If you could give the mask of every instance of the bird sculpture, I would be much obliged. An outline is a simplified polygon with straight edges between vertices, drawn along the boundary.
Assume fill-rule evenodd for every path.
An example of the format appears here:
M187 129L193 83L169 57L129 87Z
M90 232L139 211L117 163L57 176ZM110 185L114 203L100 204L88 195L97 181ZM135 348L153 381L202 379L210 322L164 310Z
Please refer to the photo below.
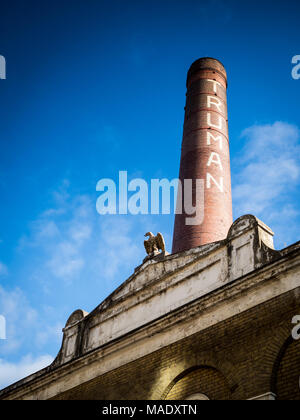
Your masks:
M144 237L148 237L148 239L144 241L144 243L145 249L148 255L149 256L153 256L158 254L160 249L164 254L165 252L165 242L162 234L160 233L159 232L156 236L151 232L147 232Z

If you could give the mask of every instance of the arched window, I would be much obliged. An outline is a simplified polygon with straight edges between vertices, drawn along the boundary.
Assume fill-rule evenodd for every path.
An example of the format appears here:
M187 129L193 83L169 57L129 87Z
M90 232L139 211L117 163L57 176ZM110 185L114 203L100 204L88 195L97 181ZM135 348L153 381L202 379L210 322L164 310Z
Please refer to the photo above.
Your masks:
M205 394L199 393L194 393L196 394L189 395L189 396L184 399L186 400L209 400L209 399Z
M167 387L162 395L162 399L169 400L231 400L231 393L229 385L223 374L215 368L208 366L194 366L180 373Z
M271 390L276 396L276 400L300 400L300 385L299 381L300 363L300 340L295 340L290 336L283 345L279 353L273 368L271 386Z

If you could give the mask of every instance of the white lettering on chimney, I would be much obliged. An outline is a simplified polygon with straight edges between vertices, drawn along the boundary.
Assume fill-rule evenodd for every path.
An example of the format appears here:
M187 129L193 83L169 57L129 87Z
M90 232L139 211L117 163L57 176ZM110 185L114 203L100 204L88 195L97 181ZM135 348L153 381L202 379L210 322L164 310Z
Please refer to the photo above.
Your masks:
M224 192L223 183L223 177L220 177L220 182L218 183L213 176L209 173L207 173L207 189L210 189L211 187L211 181L218 187L219 191L223 193Z
M214 87L213 86L214 92L215 93L217 93L217 85L222 86L221 83L217 82L216 80L208 79L207 80L207 81L212 82Z
M211 127L221 130L223 125L222 122L222 118L219 114L218 117L218 125L217 125L213 123L212 124L211 117L211 113L208 112L207 115L207 124Z
M216 96L212 96L208 95L207 98L207 107L210 108L211 108L213 104L217 109L220 112L222 112L222 104L221 100L219 100Z
M219 166L221 170L222 171L223 171L223 167L221 162L220 155L218 153L214 152L212 152L209 158L207 165L208 167L213 163L217 165L219 165Z

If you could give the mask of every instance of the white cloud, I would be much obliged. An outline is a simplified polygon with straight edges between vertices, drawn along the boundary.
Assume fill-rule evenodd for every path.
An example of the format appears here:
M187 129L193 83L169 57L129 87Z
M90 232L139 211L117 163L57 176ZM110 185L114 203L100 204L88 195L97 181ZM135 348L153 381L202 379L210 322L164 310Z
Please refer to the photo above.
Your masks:
M30 353L22 358L19 362L15 363L8 362L0 358L0 389L1 389L31 374L36 372L52 363L53 357L49 355L42 355L34 358Z
M83 267L85 266L84 251L83 247L88 246L88 241L91 236L93 219L92 204L90 199L85 196L77 196L71 199L66 191L68 184L65 180L63 191L60 187L59 192L53 192L55 200L56 207L50 209L43 212L38 219L32 222L30 228L30 234L26 237L21 237L19 249L23 252L27 252L29 247L34 247L43 254L43 261L40 260L40 264L35 271L39 271L39 267L44 271L45 269L57 278L69 282L80 275Z
M49 339L51 339L55 338L57 342L61 342L62 338L62 324L58 323L54 325L44 325L44 328L38 330L35 337L35 343L38 349L45 347L49 341Z
M56 321L55 327L45 323L45 319L43 319L43 314L39 313L30 303L24 292L19 288L15 288L11 290L7 290L0 286L0 313L6 318L6 340L0 340L0 355L5 356L16 354L22 350L25 344L32 346L35 341L35 347L38 351L42 346L43 343L48 344L51 342L56 341L58 346L62 336L61 331L62 325L58 326ZM43 336L43 341L44 342L38 337ZM60 328L60 335L59 337L58 330Z
M6 319L6 329L7 327L6 335L7 339L0 342L0 354L11 354L20 348L22 344L24 336L23 337L23 332L33 327L37 319L37 313L30 305L23 292L18 288L9 291L0 286L0 303L1 313Z
M78 253L79 249L76 245L68 241L60 241L57 245L53 251L52 255L46 265L46 267L50 269L53 275L66 281L75 276L79 274L81 270L84 265L84 259L80 257Z
M8 269L6 265L0 261L0 276L6 276L8 273Z
M45 278L55 278L60 280L69 285L83 278L89 278L89 282L98 281L101 274L101 280L112 282L115 278L118 282L126 280L118 275L120 271L124 273L124 271L132 272L135 266L141 263L144 256L143 242L145 226L141 223L142 217L122 216L117 215L109 216L101 216L96 212L95 203L89 196L85 195L70 196L65 185L66 191L54 194L56 206L43 212L37 220L31 223L31 230L28 236L22 238L20 245L21 252L26 252L28 247L35 247L42 255L39 262L34 270L35 278L39 277L41 282ZM51 287L48 279L46 288Z
M97 251L98 255L96 257L99 262L101 262L101 270L106 279L112 281L117 275L121 268L133 271L136 266L141 263L144 256L143 241L144 227L133 222L135 221L126 219L126 217L112 216L112 217L104 219L100 226L99 243ZM138 230L139 234L135 231Z
M280 222L287 224L293 218L297 217L299 212L299 195L297 199L297 189L300 177L299 138L299 130L297 126L282 122L276 122L271 125L256 125L246 129L242 134L245 144L237 160L233 162L234 175L233 194L234 208L237 216L244 214L251 213L278 227L278 220L274 220L281 214Z
M0 286L0 313L5 317L6 323L6 340L0 340L0 389L48 365L53 361L53 357L49 355L39 355L47 352L40 351L44 347L48 348L50 344L57 343L58 349L62 338L62 325L57 322L53 326L51 325L52 319L46 320L42 313L31 306L24 292L19 288L8 290Z

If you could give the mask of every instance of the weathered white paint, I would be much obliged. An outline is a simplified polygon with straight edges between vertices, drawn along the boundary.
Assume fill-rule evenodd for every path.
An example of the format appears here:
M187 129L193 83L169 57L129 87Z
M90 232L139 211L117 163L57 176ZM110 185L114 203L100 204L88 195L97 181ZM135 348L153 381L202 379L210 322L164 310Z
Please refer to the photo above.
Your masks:
M213 152L210 155L209 159L207 163L208 168L209 167L213 164L219 166L220 170L223 171L223 168L219 153Z
M213 87L214 93L217 93L217 86L222 86L221 83L215 80L210 79L206 79L210 82L213 83Z
M207 122L208 126L219 130L222 130L223 126L223 119L221 115L217 115L216 117L218 121L216 124L212 122L212 114L209 112L207 112Z
M211 139L216 142L219 141L219 147L221 151L223 148L223 142L222 135L219 135L215 136L210 132L212 131L207 131L207 145L211 145Z
M215 178L208 172L207 171L206 185L207 189L210 189L212 187L212 183L216 185L220 192L224 193L224 178L222 177L219 178L219 182L217 182Z
M221 100L214 96L207 95L207 106L208 108L212 108L212 106L216 107L216 109L220 112L222 112L222 104Z

